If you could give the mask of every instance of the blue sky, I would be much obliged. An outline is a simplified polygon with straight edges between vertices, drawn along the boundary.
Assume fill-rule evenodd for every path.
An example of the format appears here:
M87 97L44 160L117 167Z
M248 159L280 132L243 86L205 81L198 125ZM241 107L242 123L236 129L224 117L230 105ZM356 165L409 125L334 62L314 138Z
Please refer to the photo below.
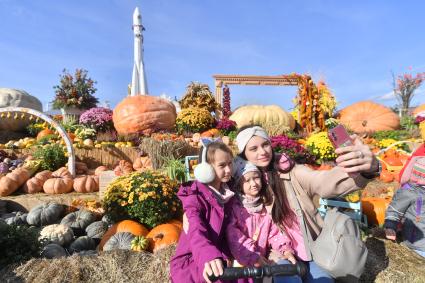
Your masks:
M389 106L397 104L395 99L380 99L392 90L391 72L398 74L409 72L411 66L413 73L425 71L424 1L398 1L394 0L358 1L294 1L208 0L204 1L188 0L158 0L152 1L114 0L69 1L49 0L0 0L0 87L23 89L40 99L45 105L54 98L53 86L59 83L59 76L64 68L73 71L77 68L83 68L89 71L89 76L97 81L97 96L101 102L108 100L113 107L127 95L127 86L131 81L133 62L133 51L132 14L137 5L141 11L142 22L146 29L144 33L144 57L150 95L164 94L179 98L184 94L186 86L192 81L208 83L213 91L213 74L276 75L293 73L310 73L315 81L324 79L337 97L341 108L360 100L371 99ZM296 87L231 86L232 108L245 104L278 104L287 110L294 106L291 101L296 94ZM414 105L425 103L425 88L421 87L413 101Z

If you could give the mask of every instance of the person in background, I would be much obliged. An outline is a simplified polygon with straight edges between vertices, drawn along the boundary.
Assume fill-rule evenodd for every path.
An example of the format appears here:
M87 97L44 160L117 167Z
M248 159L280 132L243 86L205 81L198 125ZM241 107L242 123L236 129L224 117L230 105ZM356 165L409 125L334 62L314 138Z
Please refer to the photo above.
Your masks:
M396 234L397 228L402 219L405 218L401 229L404 242L407 246L423 257L425 257L425 204L424 200L425 194L425 156L415 156L405 166L400 179L401 188L398 189L387 209L385 219L384 225L386 237L391 240L396 240Z

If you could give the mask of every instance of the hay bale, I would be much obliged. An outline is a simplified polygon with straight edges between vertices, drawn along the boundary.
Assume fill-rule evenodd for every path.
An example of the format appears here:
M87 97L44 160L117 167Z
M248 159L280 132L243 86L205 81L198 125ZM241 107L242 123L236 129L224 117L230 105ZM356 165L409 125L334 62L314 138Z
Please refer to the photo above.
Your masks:
M171 159L180 159L186 156L191 155L199 155L199 149L193 147L185 141L180 140L174 141L167 140L159 141L152 138L143 138L140 144L139 148L150 157L152 161L152 165L154 169L160 169L164 164L166 160Z
M395 242L377 237L382 237L383 233L382 229L378 229L372 232L374 236L367 238L366 243L369 252L364 272L361 278L360 282L425 282L425 271L423 267L425 263L425 259L420 256L402 244L396 243Z
M103 252L96 256L80 256L77 254L65 258L49 259L33 259L19 266L14 266L4 269L0 274L0 282L24 282L28 283L35 282L73 282L108 282L112 283L119 282L169 282L169 260L174 253L176 246L173 245L154 254L143 252L137 252L125 250L116 250L108 252Z

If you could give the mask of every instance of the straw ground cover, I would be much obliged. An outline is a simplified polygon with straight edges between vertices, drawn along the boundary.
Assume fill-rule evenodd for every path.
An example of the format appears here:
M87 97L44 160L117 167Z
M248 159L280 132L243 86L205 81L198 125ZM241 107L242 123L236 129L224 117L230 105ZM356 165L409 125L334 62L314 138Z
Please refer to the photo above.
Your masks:
M125 250L116 250L108 252L103 252L98 255L86 256L73 255L68 257L53 259L32 259L19 266L12 266L1 271L0 276L0 282L26 282L30 283L49 282L53 283L100 282L110 283L123 282L144 282L148 283L157 282L169 282L169 260L175 250L175 245L163 249L154 254L143 252L137 252Z

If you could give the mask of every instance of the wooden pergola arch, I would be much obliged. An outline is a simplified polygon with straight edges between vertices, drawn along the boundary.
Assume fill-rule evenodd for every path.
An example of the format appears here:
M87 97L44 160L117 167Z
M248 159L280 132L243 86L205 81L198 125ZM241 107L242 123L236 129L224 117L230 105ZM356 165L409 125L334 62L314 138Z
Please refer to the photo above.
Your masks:
M28 117L36 117L40 118L54 127L62 138L63 138L66 145L67 150L68 154L68 170L74 178L76 174L75 165L75 152L73 148L72 143L64 128L57 122L48 116L36 110L28 108L20 107L5 107L0 109L0 113L8 113L11 115L6 115L12 117L11 113L21 113L19 118L24 119L28 114Z
M215 99L222 107L223 96L223 92L222 90L224 85L253 85L276 86L298 86L298 105L299 103L298 123L308 132L312 132L315 128L325 129L324 118L325 118L319 106L319 93L316 86L309 75L290 74L290 75L265 76L251 75L230 75L218 74L213 76L215 83ZM221 117L221 112L218 112L216 116Z

